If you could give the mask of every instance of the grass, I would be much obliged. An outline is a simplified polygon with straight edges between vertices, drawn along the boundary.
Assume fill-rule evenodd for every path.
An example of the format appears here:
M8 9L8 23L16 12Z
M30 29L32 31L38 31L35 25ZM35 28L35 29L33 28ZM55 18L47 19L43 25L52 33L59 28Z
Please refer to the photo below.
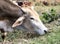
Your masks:
M54 9L57 11L58 14L60 11L60 6L35 6L35 10L40 14L43 12L47 11L53 8Z
M47 24L45 25L50 27L48 28L52 28L50 30L51 32L46 34L42 36L37 36L39 37L36 36L32 38L30 36L29 39L26 35L26 34L16 31L15 33L10 33L6 39L6 40L11 41L7 43L11 43L12 42L14 44L20 44L18 43L25 44L60 44L60 26L56 26L56 22L58 21L55 21L49 24ZM54 22L55 22L55 23L54 24ZM19 35L19 33L20 33L20 34Z
M31 37L33 36L28 37L26 33L19 30L15 30L15 32L9 33L8 34L6 38L6 43L4 44L60 44L60 24L58 23L60 23L57 19L56 21L54 21L48 24L47 22L45 25L45 27L46 25L49 30L50 28L50 32L44 35L40 36L34 35L36 36ZM60 6L49 6L51 7L46 6L42 7L43 6L36 6L35 9L40 15L43 11L46 11L52 8L55 8L57 11L58 14L60 11ZM0 44L1 44L2 40L1 37L1 33L0 35Z

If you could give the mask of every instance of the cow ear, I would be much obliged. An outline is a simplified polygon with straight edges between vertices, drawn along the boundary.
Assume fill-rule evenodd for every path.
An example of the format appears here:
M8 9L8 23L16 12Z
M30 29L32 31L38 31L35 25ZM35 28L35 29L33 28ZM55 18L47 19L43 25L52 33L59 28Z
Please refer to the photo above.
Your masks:
M24 19L26 18L23 16L19 18L18 18L12 26L12 27L16 27L22 24Z

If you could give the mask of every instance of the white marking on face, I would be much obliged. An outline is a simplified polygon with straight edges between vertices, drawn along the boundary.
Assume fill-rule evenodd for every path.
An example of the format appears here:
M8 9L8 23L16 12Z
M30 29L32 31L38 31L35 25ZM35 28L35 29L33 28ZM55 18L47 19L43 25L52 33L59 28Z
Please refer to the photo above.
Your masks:
M41 35L45 34L44 30L47 31L48 31L48 30L41 21L34 20L30 20L32 24L35 29L35 31Z
M41 35L45 34L46 31L47 33L48 30L44 25L40 19L38 14L31 6L29 9L28 7L28 12L32 13L31 14L31 18L33 19L30 19L30 20L32 24L35 29L35 31ZM44 32L44 31L45 31L45 32Z

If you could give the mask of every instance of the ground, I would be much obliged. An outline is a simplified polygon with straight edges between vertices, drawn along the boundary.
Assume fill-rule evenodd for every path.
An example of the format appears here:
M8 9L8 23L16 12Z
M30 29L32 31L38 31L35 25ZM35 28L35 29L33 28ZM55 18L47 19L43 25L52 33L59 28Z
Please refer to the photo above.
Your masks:
M41 36L35 35L32 36L32 35L27 36L26 33L19 30L15 30L15 32L9 33L8 34L5 40L5 43L3 44L60 44L60 18L50 23L45 23L44 25L51 31L46 34ZM50 7L44 6L45 7L41 6L36 6L35 9L39 14L42 13L42 12L52 8L55 8L59 14L60 11L60 6L48 6ZM1 33L0 36L0 44L2 44L2 42L3 42L1 38Z

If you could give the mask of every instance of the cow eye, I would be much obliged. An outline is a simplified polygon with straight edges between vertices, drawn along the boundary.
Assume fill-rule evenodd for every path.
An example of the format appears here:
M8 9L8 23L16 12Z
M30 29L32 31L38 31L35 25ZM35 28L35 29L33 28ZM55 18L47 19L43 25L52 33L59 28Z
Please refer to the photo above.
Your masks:
M34 20L34 18L29 18L32 20Z

